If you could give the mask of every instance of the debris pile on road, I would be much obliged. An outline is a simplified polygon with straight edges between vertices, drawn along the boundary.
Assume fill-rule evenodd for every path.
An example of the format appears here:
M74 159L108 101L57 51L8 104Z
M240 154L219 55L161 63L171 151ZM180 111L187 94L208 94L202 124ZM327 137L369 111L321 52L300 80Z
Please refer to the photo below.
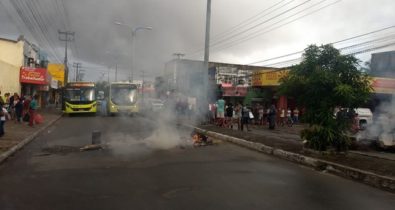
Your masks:
M198 147L198 146L202 146L213 145L213 141L206 136L202 134L198 133L194 131L191 134L191 135L193 142L193 146Z

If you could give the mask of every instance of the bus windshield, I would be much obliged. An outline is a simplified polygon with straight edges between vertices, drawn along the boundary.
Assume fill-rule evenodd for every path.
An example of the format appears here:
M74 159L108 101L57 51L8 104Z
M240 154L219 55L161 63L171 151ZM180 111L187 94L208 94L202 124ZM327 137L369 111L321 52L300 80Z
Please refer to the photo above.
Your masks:
M119 105L126 106L135 104L137 100L137 90L135 86L127 85L129 86L124 85L120 86L113 86L115 85L111 86L111 100L115 105Z
M66 88L65 93L65 97L66 101L75 102L87 102L94 101L95 99L95 92L94 88L88 88L84 87L78 88L79 87L74 87L72 88Z

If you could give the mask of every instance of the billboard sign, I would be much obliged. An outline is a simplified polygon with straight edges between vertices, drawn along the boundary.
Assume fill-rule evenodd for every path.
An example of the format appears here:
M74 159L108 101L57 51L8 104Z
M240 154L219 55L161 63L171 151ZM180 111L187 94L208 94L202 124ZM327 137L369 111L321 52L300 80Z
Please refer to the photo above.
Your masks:
M286 69L287 70L274 70L270 71L266 70L259 71L253 74L252 79L252 86L279 86L280 84L280 79L284 77L288 74L290 70Z
M373 88L375 93L393 94L395 94L395 79L389 78L387 78L373 77L372 82L372 88Z
M49 63L47 67L48 71L48 72L52 77L55 80L59 81L60 84L58 85L63 86L64 86L64 78L65 76L64 65L62 64Z
M47 70L43 68L24 67L23 66L20 70L20 82L23 83L33 84L42 85L47 85L48 83Z

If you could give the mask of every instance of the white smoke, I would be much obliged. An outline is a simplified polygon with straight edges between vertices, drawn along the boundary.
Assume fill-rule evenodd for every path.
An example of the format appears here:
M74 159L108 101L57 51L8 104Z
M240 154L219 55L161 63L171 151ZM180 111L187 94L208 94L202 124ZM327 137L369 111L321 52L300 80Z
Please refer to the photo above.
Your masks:
M193 143L190 135L191 129L179 128L178 129L174 113L169 110L163 110L163 112L157 114L154 118L151 116L145 116L151 118L151 123L155 123L154 129L145 132L150 133L149 137L137 137L133 135L125 133L112 133L104 138L105 139L105 143L108 148L114 155L124 157L134 157L138 158L146 156L155 151L162 150L170 150L176 148L183 148L192 147Z
M374 113L374 119L372 124L367 127L366 131L361 133L359 137L359 139L378 139L380 144L380 142L383 143L382 141L385 140L386 144L390 144L394 145L395 142L391 143L394 135L395 129L395 97L393 94L391 102L384 102L378 107Z

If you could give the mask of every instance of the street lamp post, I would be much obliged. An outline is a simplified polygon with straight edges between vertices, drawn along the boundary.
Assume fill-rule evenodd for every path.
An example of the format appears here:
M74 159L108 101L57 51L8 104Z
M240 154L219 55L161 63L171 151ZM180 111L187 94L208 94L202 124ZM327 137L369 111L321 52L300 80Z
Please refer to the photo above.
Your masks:
M130 81L133 82L133 74L135 62L134 63L135 51L135 41L136 33L140 30L151 30L154 28L150 27L140 27L142 26L136 27L132 27L123 23L116 21L113 23L120 26L124 26L130 28L132 31L132 38L131 42L132 46L131 64L131 70Z

